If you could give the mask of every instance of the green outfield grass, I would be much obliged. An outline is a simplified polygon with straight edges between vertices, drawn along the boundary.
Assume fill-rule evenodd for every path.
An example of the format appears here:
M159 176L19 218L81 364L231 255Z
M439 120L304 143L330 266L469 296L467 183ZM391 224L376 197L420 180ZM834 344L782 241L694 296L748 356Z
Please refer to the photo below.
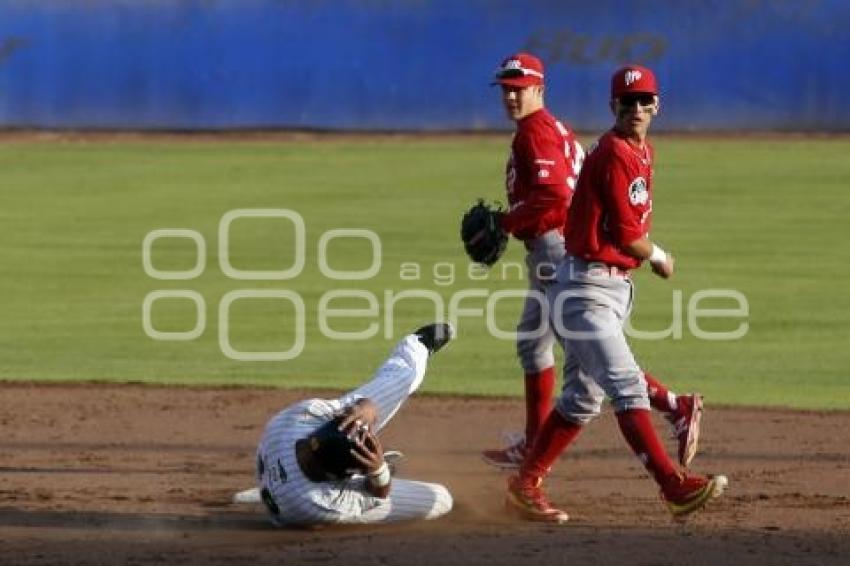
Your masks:
M401 299L393 307L393 324L384 321L390 303L385 294L419 289L436 293L446 304L461 291L479 290L459 304L467 309L483 308L492 292L524 289L521 246L511 243L505 274L498 268L484 280L470 278L458 237L458 216L478 195L500 199L508 136L490 139L346 139L288 142L21 142L0 144L3 197L0 209L0 379L139 381L164 383L350 387L363 381L402 333L434 318L433 307L426 299ZM681 296L683 320L681 338L631 341L640 362L678 390L700 390L714 403L850 409L848 263L845 219L850 215L850 139L725 140L657 139L654 237L678 256L678 275L669 283L640 272L634 326L645 331L671 327L674 299ZM286 281L236 280L225 276L219 264L218 227L223 214L235 209L290 209L301 215L306 225L305 264L299 276ZM300 356L288 361L236 361L224 356L219 345L219 305L229 291L247 290L291 291L304 300L306 341ZM458 341L434 359L424 391L521 396L522 386L511 340L492 338L481 316L462 316ZM295 308L283 299L241 299L230 306L229 341L237 351L285 351L295 344ZM279 270L294 265L294 226L284 219L239 219L230 225L229 263L239 270ZM205 272L191 280L156 280L143 270L142 242L150 230L187 228L201 233L206 245ZM371 230L381 238L381 262L376 275L365 281L335 281L321 274L317 249L322 234L339 228ZM146 294L158 290L190 290L204 298L206 323L200 338L188 341L157 341L143 332L142 307ZM748 323L747 335L731 342L699 339L687 319L694 293L715 289L735 290L747 298L746 318L699 319L698 327L715 333ZM372 340L347 341L327 338L320 331L319 303L328 292L344 288L373 294L376 314L328 321L336 331L378 329ZM196 326L195 306L187 299L162 299L151 307L151 324L160 332L185 332ZM152 264L161 271L190 270L196 263L195 243L186 238L157 240L152 247ZM328 265L337 270L365 270L372 264L371 246L366 239L333 239L328 248ZM512 330L521 300L500 300L493 322L505 332ZM362 299L338 299L331 308L369 308ZM706 299L699 307L731 308L730 300ZM421 269L417 281L411 263Z

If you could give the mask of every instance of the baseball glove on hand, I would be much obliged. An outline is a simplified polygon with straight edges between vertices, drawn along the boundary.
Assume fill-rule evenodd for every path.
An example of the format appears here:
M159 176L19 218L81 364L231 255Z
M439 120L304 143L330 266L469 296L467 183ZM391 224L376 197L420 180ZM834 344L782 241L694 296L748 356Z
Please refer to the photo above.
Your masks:
M480 198L464 215L461 222L461 237L467 254L473 262L491 266L497 262L505 252L508 241L508 234L501 228L501 218L504 214L501 208L497 208L486 203Z

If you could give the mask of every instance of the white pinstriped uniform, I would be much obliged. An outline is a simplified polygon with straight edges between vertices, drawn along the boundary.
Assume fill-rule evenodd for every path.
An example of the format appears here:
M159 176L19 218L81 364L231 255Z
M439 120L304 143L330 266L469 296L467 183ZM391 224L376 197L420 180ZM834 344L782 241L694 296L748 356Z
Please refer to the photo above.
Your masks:
M381 430L404 402L421 385L427 365L428 351L415 335L409 335L399 342L390 356L367 384L334 400L313 399L300 402L285 409L272 418L267 425L257 451L257 473L259 490L267 489L280 510L279 515L269 514L275 524L374 523L413 519L433 519L450 511L453 503L451 495L443 485L393 478L389 495L386 499L377 498L366 492L365 477L359 476L336 482L313 482L304 476L297 462L295 450L296 441L307 436L343 409L361 398L368 398L378 406L377 432Z

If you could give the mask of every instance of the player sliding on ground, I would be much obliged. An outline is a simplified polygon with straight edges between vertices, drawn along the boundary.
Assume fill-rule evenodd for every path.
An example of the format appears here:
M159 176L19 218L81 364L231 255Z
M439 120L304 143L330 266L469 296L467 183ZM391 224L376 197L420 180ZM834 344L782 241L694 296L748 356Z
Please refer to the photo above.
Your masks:
M450 493L443 485L393 478L378 435L404 402L419 386L424 378L428 357L439 350L452 339L455 330L448 324L430 324L403 338L368 383L337 399L310 399L286 408L269 421L258 447L256 464L259 494L274 524L373 523L415 519L433 519L450 512L453 502Z

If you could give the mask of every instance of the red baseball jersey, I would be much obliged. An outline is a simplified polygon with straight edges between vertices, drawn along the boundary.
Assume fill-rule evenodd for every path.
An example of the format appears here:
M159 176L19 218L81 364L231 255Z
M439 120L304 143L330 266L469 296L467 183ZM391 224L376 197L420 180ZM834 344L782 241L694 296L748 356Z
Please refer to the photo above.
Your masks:
M627 270L634 269L640 266L642 261L623 252L624 246L647 235L651 224L652 198L652 169L653 149L647 141L643 148L635 147L615 131L611 130L602 136L594 147L590 149L581 173L569 213L565 230L566 248L570 254L590 261L601 262Z
M552 229L562 230L567 217L567 212L584 157L584 151L573 132L556 119L544 108L518 121L506 167L506 188L509 211L503 218L502 227L520 240L532 239Z

